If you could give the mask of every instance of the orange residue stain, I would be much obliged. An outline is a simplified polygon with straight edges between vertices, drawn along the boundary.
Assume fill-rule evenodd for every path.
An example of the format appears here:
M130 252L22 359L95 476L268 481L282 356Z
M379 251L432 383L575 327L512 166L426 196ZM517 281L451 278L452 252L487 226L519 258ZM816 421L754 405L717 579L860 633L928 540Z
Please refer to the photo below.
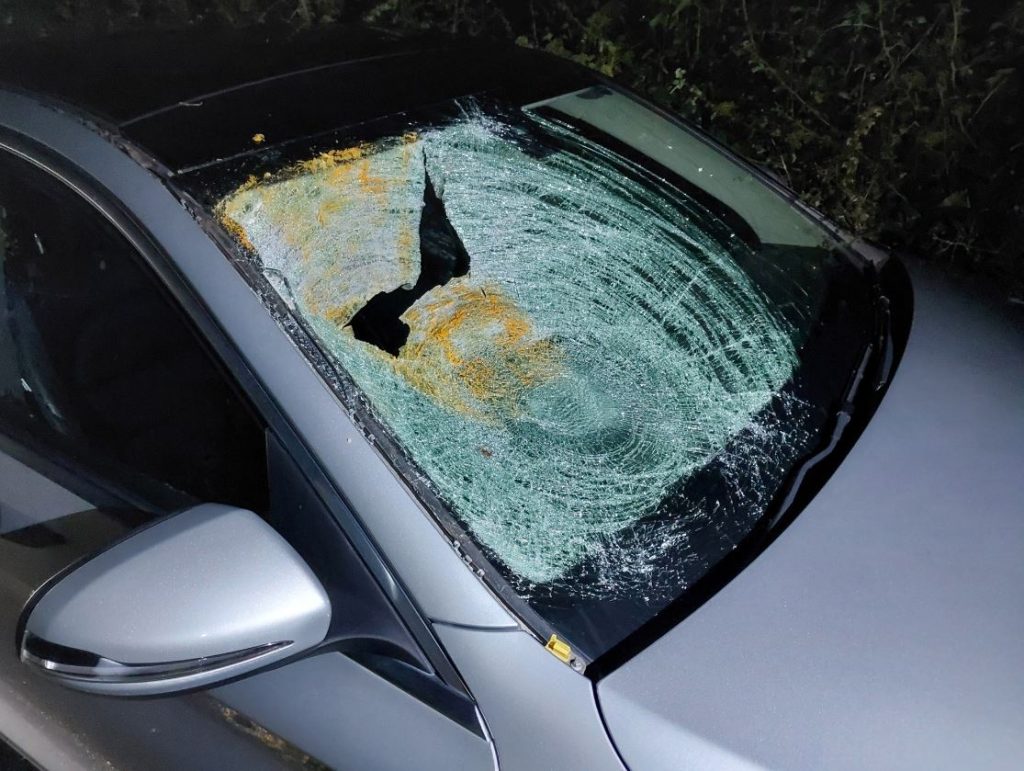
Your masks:
M391 360L395 368L410 384L436 401L461 413L488 420L517 413L521 399L527 390L559 375L562 371L561 352L550 339L536 337L526 314L495 285L474 286L466 280L456 280L431 292L402 316L411 329L409 338L398 357Z
M414 147L419 138L417 132L407 132L401 137L403 149L402 152L403 165L407 168L412 161L414 156Z
M255 248L244 228L237 222L225 213L220 214L220 221L222 225L230 234L233 238L249 251L256 252Z
M379 196L387 194L389 180L379 176L372 174L372 167L370 159L362 159L358 165L358 180L361 191L367 194Z
M344 198L338 197L332 197L322 203L318 209L316 217L320 226L326 226L329 220L337 216L340 211L345 208L346 202Z
M326 151L315 157L298 163L292 169L292 173L314 173L332 170L340 165L346 165L355 160L362 158L366 152L366 148L360 144L352 147Z
M365 303L363 299L359 297L355 297L345 302L328 307L324 312L317 314L339 327L344 327Z

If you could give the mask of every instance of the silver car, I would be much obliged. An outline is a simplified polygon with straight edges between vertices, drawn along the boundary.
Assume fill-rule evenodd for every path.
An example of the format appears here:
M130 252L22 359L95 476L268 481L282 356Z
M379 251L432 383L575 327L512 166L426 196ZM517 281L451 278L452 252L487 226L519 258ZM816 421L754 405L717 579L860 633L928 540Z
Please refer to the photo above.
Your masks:
M51 768L625 769L1020 768L1024 760L1024 340L1019 312L837 229L772 178L685 123L601 76L543 54L504 46L347 29L292 34L195 28L188 32L5 45L0 55L0 633L0 765Z

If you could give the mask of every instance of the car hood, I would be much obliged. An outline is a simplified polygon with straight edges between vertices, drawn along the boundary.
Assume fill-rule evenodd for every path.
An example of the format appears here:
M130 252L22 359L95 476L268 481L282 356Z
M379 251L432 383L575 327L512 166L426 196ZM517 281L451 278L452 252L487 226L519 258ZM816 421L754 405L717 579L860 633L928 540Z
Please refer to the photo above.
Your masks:
M1012 306L974 296L920 266L910 265L915 295L914 319L903 360L873 419L825 486L786 531L735 579L673 630L598 683L597 694L609 733L631 768L1019 768L1024 757L1024 325Z

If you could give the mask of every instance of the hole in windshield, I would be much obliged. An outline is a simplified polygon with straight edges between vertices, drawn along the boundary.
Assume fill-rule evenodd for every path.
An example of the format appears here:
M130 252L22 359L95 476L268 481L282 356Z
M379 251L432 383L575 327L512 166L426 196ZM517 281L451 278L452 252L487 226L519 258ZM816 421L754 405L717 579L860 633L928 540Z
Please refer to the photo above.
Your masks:
M352 316L349 324L356 339L374 345L393 356L398 356L408 337L410 328L401 318L402 314L431 289L442 286L454 277L466 275L469 270L470 257L445 211L443 202L437 192L428 172L424 168L424 198L419 227L420 273L415 285L411 288L401 287L377 294Z

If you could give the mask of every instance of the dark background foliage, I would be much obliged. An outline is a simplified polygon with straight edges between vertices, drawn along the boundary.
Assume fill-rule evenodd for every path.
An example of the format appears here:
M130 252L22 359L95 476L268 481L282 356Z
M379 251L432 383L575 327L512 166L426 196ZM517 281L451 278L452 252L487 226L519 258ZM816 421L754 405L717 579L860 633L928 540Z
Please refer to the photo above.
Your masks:
M816 0L445 0L0 0L0 26L13 34L50 35L70 28L82 33L130 29L145 25L176 26L215 18L231 24L318 25L362 20L377 24L499 36L566 56L617 78L690 118L749 158L770 167L809 202L852 230L962 271L980 272L999 279L1012 299L1024 298L1024 0Z

